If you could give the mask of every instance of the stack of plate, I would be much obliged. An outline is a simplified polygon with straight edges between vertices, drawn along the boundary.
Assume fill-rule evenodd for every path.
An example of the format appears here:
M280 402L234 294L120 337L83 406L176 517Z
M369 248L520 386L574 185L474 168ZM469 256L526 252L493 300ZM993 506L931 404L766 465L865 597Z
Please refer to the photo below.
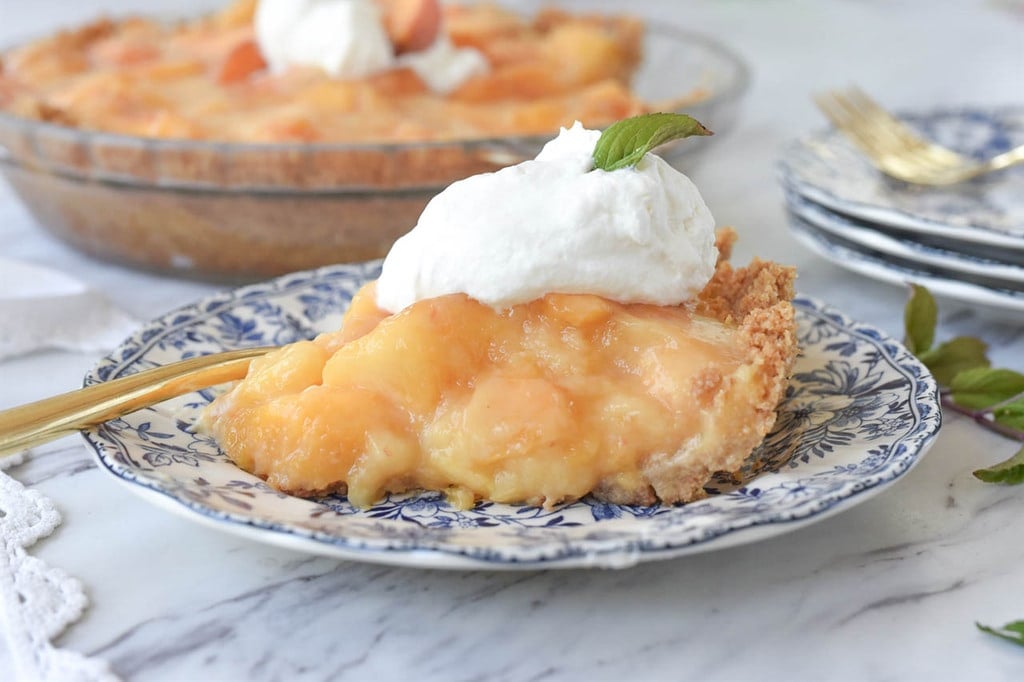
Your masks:
M837 265L873 278L894 283L915 282L928 287L935 295L972 304L1024 312L1024 165L951 187L937 188L906 184L883 176L838 131L829 130L798 140L786 150L778 168L788 204L792 234L806 247ZM986 158L1024 142L1024 109L940 111L902 117L927 137L974 158Z

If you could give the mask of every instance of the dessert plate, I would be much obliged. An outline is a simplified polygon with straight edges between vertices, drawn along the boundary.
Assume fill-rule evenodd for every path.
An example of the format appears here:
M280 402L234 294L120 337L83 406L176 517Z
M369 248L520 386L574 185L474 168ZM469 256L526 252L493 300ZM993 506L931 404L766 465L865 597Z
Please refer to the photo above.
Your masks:
M680 506L633 507L607 504L588 499L551 509L482 502L470 510L454 509L436 492L393 496L367 510L354 509L341 495L309 500L283 495L229 462L211 439L192 430L199 411L214 398L209 390L182 397L98 426L84 433L101 466L145 498L192 519L266 543L348 559L418 567L520 569L593 566L620 567L769 538L849 508L879 492L909 470L929 448L941 422L936 385L928 372L903 346L875 328L856 323L813 300L801 297L796 301L802 350L775 429L734 479L723 474L713 479L707 499ZM336 328L352 293L379 273L379 261L297 273L209 298L150 322L99 363L84 379L88 385L194 355L251 345L282 344Z
M992 286L989 280L960 274L885 255L835 236L805 221L795 214L790 214L790 229L795 238L808 249L836 265L871 278L894 284L917 283L926 287L937 297L1000 311L1024 312L1024 291Z
M1024 194L1020 189L1024 182L1024 167L1018 167L950 187L932 188L913 185L889 179L874 168L838 130L830 129L797 140L786 149L779 163L779 174L784 185L801 195L836 212L884 226L1017 250L1024 250ZM1024 108L940 110L901 117L930 139L975 158L985 158L1024 143Z
M1017 265L958 251L921 243L911 238L900 238L832 212L793 193L787 193L787 204L794 214L808 223L840 239L894 258L938 268L972 277L984 278L1009 289L1024 290L1024 265Z

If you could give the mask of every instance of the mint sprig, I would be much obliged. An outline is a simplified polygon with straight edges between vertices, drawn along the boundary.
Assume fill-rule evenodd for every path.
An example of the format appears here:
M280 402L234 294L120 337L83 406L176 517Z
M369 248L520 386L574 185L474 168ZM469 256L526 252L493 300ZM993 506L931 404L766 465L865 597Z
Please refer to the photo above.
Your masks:
M930 349L934 341L935 330L937 323L937 304L928 290L924 287L913 283L911 296L905 308L904 315L905 336L904 343L913 354L918 355Z
M1005 369L994 369L987 367L977 367L959 372L952 379L949 385L955 402L968 408L990 408L996 405L1001 405L1013 400L1024 392L1024 377L1021 373Z
M987 344L974 337L957 337L934 347L938 311L933 296L924 286L912 285L912 292L904 310L905 344L932 372L940 386L940 396L943 407L970 417L981 426L1017 441L1024 441L1024 373L991 367L987 354ZM992 466L975 470L972 475L985 483L1024 484L1024 446L1010 458ZM1024 619L995 628L975 622L980 631L1024 647Z
M1024 482L1024 449L1022 449L1009 459L990 467L973 471L975 477L987 483L998 483L1019 484Z
M670 113L651 113L620 120L604 130L597 143L593 155L595 168L610 171L637 165L646 153L667 142L695 135L712 135L713 133L693 118L684 114Z
M943 407L970 417L981 426L1017 441L1024 441L1024 374L1009 369L991 368L987 353L987 344L974 337L958 337L933 347L937 320L937 306L931 294L924 286L912 285L912 292L904 312L905 344L932 372L940 386ZM1024 484L1024 447L1007 460L973 472L975 477L985 482L1009 484Z
M919 356L932 372L938 382L943 385L949 386L957 375L972 369L989 367L990 363L987 357L987 344L975 337L957 337L938 346L921 352Z
M990 634L1023 647L1024 645L1024 621L1015 621L1005 625L1000 628L995 628L977 623L975 623L976 627L983 632Z

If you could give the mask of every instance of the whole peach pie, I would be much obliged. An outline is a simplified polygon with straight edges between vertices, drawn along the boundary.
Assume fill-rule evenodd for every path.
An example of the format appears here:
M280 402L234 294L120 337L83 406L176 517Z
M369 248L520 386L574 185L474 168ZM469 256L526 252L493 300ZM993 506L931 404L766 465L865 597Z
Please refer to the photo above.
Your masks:
M304 497L342 491L357 506L369 506L387 493L421 489L444 490L455 504L466 507L481 498L500 502L554 505L592 494L599 499L624 504L680 503L703 497L703 487L716 471L736 471L771 428L796 352L791 269L759 260L736 270L726 261L735 235L728 229L718 233L719 260L713 278L695 300L679 306L623 304L592 295L554 294L498 311L460 293L423 300L392 316L376 307L373 282L356 294L339 331L286 347L254 362L246 379L211 404L202 423L235 463L286 492Z
M106 19L9 50L0 59L0 109L25 117L79 128L147 137L255 142L342 142L442 140L550 132L577 119L597 126L646 110L646 105L630 92L628 82L639 60L643 26L629 17L574 15L554 9L542 11L530 21L490 3L438 6L437 0L377 0L384 13L383 21L396 52L424 47L442 27L455 47L475 48L485 57L489 70L467 80L453 91L441 94L431 91L417 73L400 65L363 78L336 78L315 67L297 66L278 72L268 69L254 35L255 0L237 0L216 14L173 24L144 18Z

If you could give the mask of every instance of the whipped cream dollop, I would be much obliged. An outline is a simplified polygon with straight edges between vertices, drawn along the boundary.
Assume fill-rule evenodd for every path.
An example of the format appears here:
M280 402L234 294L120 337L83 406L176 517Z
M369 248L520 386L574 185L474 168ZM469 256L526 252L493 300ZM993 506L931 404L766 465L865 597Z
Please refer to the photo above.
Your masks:
M490 66L483 54L473 48L459 48L453 45L448 36L441 34L431 46L422 51L406 53L398 57L398 65L410 67L433 92L447 94L453 91L470 78L488 73Z
M414 229L397 241L386 258L376 287L377 305L394 314L419 300L461 292L498 310L552 293L592 293L621 303L684 304L702 290L713 274L718 254L715 244L714 219L693 182L658 156L649 153L634 167L611 171L594 169L592 155L601 131L587 130L577 123L546 144L536 159L455 182L429 202Z
M378 7L370 0L260 0L255 15L255 36L260 50L272 71L281 72L293 65L318 66L333 77L361 78L392 67L395 61L393 48L382 23Z
M431 90L444 94L452 91L471 77L487 73L490 64L479 51L469 48L456 48L442 31L434 43L424 50L397 56L383 24L380 11L372 0L260 0L255 13L254 25L257 44L271 71L281 72L292 66L317 66L334 78L363 78L392 68L407 67L413 69Z

